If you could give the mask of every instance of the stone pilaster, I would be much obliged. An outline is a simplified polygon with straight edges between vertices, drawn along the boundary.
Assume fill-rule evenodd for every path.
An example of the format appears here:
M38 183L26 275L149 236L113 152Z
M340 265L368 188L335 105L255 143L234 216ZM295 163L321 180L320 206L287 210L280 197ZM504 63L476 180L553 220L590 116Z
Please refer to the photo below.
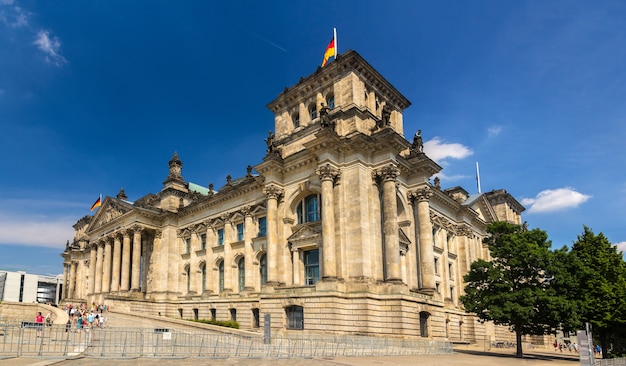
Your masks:
M320 178L321 182L321 201L322 231L322 279L333 280L337 278L337 270L335 236L334 197L334 193L333 189L335 180L339 177L340 173L337 168L327 163L317 168L316 173Z
M279 281L278 278L279 274L278 265L278 228L277 224L278 210L278 201L284 191L276 185L270 184L263 189L267 197L267 260L268 274L267 285L277 285Z
M142 237L141 237L143 229L142 227L137 225L133 227L133 238L132 255L131 278L131 291L140 291L140 277L141 273L140 271L141 267L140 263L141 255L141 247L142 243L141 241Z
M76 261L72 261L70 266L70 270L69 289L69 298L74 299L75 295L76 289L77 268L78 264Z
M434 294L436 286L435 281L434 254L433 246L432 227L430 216L429 200L432 195L432 191L429 186L424 186L409 193L409 198L413 205L416 212L417 220L416 226L418 229L418 235L416 235L419 244L420 272L420 276L421 282L419 290L424 293L430 295Z
M70 265L66 262L64 262L63 265L63 285L61 289L61 299L66 299L68 291L67 291L68 271L68 265Z
M254 226L252 214L252 207L246 205L241 211L244 216L244 240L245 270L245 274L244 291L254 291L253 261L253 256L254 254L252 244L252 240L254 236Z

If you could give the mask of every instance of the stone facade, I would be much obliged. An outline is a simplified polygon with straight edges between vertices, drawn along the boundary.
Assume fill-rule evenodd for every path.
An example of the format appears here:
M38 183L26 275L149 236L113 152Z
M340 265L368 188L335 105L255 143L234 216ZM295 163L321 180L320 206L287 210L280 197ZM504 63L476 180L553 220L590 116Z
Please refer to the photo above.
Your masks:
M395 335L471 341L495 334L493 327L486 327L464 311L458 299L463 290L462 278L473 260L489 257L482 243L489 222L505 220L520 225L523 207L504 190L472 195L459 187L443 190L437 178L432 185L429 179L443 169L423 152L419 134L410 142L404 137L402 113L411 103L355 52L351 50L283 92L267 106L275 115L275 130L267 136L267 150L261 162L240 179L229 178L219 190L190 183L182 177L182 161L174 153L161 191L130 202L123 190L115 197L106 197L96 215L83 217L74 225L75 237L62 255L64 259L64 299L68 302L99 302L126 311L189 318L237 319L243 329L263 328L263 315L270 314L273 332L330 332L356 334Z

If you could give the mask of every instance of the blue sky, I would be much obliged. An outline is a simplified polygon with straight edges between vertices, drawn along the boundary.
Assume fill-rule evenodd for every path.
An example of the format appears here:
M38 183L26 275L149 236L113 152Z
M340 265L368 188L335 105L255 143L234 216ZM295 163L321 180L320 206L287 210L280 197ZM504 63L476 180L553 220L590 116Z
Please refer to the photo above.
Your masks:
M155 1L40 1L0 0L0 152L7 164L0 175L0 268L46 274L62 272L60 253L73 235L72 224L85 215L98 195L115 196L122 186L131 201L160 190L168 172L167 162L176 150L183 162L183 178L198 184L222 186L228 173L237 178L246 174L246 166L260 163L265 151L264 139L273 125L273 115L264 107L286 87L315 71L336 26L339 52L353 48L413 103L404 113L405 133L409 138L421 128L427 154L444 167L441 178L443 188L461 185L471 193L476 193L475 164L479 161L482 191L504 188L527 207L523 220L548 232L555 248L573 243L586 225L626 250L626 228L623 211L626 206L626 3L619 1L392 1L281 1L177 2Z

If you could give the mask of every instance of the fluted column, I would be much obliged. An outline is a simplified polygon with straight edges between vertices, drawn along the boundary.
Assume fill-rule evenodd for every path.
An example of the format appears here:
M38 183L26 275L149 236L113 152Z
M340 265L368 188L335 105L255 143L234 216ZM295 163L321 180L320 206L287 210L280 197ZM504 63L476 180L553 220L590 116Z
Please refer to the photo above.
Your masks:
M120 287L120 272L121 250L122 250L121 246L120 235L115 234L114 238L113 251L112 263L112 267L111 286L110 291L115 292L119 291Z
M89 269L88 294L92 294L96 292L95 290L96 274L96 268L97 248L97 244L92 244L90 247L90 254Z
M244 238L245 272L244 290L249 291L254 291L253 265L253 256L254 254L252 245L252 241L254 234L254 226L252 214L252 209L249 205L241 209L241 211L244 216Z
M394 282L401 282L402 280L400 269L400 257L399 238L398 233L399 229L397 215L396 179L400 172L398 168L393 164L389 164L376 172L376 177L382 182L383 190L383 228L385 264L385 281Z
M436 287L435 279L434 256L432 230L432 224L430 218L429 200L432 195L432 190L427 185L414 191L409 193L409 198L415 207L417 214L418 240L419 246L420 270L421 286L420 291L429 294L433 295Z
M131 291L140 291L140 271L141 267L140 263L141 253L141 235L143 228L139 226L135 226L133 229L134 233L133 238L132 255L131 278Z
M221 217L224 224L224 273L223 292L233 292L233 273L234 275L233 260L232 249L231 245L233 241L233 224L230 220L230 216L224 215Z
M272 184L265 187L264 192L267 197L267 266L268 272L267 285L277 285L279 273L278 270L278 228L277 223L278 211L278 199L283 194L283 190L277 186Z
M111 254L111 244L112 238L107 238L105 242L104 253L103 269L102 292L105 293L110 293L111 271L111 265L112 261Z
M130 261L131 251L130 232L127 230L123 232L122 262L121 260L121 282L120 291L128 291L130 288Z
M335 181L340 174L338 169L329 164L325 164L317 168L316 172L319 176L321 181L321 191L322 241L322 279L332 280L337 278L336 248L335 241L335 228L334 205L334 194L333 189Z
M61 299L66 299L68 293L67 289L68 273L68 265L70 265L66 262L64 262L63 267L63 284L61 290Z
M97 254L95 272L96 272L95 277L95 293L101 293L102 289L102 280L103 266L104 242L97 242Z

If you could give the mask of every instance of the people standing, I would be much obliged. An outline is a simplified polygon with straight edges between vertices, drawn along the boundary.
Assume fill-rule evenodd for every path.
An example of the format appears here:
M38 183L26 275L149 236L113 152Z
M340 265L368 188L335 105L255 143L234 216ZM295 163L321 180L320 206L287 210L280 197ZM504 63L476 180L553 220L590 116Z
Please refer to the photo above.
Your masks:
M38 312L36 318L37 333L37 337L41 337L42 335L44 323L44 317L41 312Z

